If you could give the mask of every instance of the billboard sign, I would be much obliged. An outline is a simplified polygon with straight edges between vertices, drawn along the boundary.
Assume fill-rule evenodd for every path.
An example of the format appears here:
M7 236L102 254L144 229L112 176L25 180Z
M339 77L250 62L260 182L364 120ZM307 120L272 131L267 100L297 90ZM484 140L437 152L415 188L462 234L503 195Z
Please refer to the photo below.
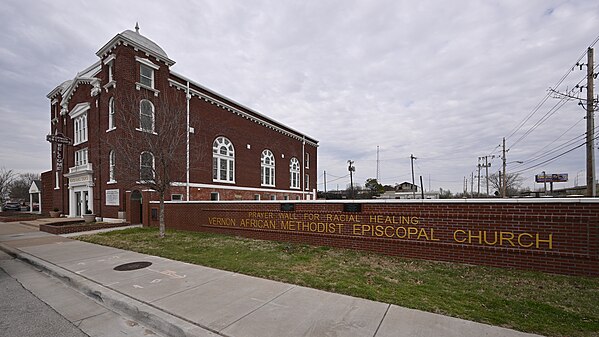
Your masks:
M561 174L544 174L546 175L541 174L535 175L535 181L538 183L543 183L550 182L548 183L557 182L567 182L568 180L568 175L567 173L563 173Z

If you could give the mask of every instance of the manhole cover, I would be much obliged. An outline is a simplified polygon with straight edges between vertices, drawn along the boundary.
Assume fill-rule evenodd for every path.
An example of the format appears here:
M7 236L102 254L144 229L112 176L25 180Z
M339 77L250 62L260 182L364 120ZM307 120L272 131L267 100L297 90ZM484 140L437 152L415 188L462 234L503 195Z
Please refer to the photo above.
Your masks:
M143 262L133 262L120 265L113 268L114 270L119 271L128 271L140 269L145 268L153 264L150 262L141 261Z

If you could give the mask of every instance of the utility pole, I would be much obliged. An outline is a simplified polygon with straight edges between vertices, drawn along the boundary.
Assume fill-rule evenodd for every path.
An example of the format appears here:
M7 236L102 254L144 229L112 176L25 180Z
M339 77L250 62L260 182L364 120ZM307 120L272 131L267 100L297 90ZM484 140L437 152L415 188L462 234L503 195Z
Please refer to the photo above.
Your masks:
M594 49L589 47L587 54L588 59L587 66L587 112L586 116L587 122L586 147L586 155L587 161L586 165L587 175L587 196L592 197L597 196L595 177L594 143L594 71Z
M325 201L327 198L327 187L326 174L326 170L324 170L324 191Z
M477 191L477 198L480 197L480 175L481 165L482 164L478 163L477 168L478 168L477 183L478 184Z
M470 188L471 194L471 198L474 198L473 190L474 182L474 176L472 171L471 173L471 190Z
M354 161L350 160L348 160L348 170L350 173L350 181L351 195L352 199L355 199L354 189L353 184L353 172L355 172L355 167L351 165L353 165Z
M424 196L423 181L422 176L420 176L420 180L421 192L421 197L424 201Z
M544 191L545 196L547 194L546 181L546 172L544 171L542 171L543 175Z
M380 183L379 179L380 173L379 154L379 147L377 144L377 157L376 174L376 179L378 183Z
M490 167L490 163L488 163L488 156L485 156L485 160L486 178L486 195L488 198L489 194L489 179L488 168ZM491 157L494 158L494 155Z
M506 198L506 193L507 187L506 182L507 184L506 173L506 155L505 142L505 138L504 136L502 144L503 146L502 151L503 171L502 191L501 192L502 198Z
M414 173L414 168L413 163L417 158L413 156L413 154L412 153L410 157L411 161L411 165L412 183L413 195L413 199L415 199L415 192L416 192L414 188L415 184Z

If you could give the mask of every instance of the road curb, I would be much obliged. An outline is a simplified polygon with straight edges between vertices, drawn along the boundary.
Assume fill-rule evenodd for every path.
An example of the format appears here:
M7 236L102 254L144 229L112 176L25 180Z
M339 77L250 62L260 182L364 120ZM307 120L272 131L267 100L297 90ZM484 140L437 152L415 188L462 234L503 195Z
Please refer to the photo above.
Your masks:
M183 319L170 313L160 310L149 304L102 286L82 276L64 269L37 257L8 246L0 244L0 249L12 256L33 266L60 280L68 286L89 297L104 306L114 311L129 317L159 332L168 336L179 337L217 337L222 335Z

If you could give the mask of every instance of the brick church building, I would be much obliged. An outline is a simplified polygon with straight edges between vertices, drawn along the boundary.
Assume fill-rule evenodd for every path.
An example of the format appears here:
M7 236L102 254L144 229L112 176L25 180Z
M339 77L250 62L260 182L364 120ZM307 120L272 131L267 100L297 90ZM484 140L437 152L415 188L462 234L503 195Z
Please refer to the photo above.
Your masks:
M154 42L140 34L137 26L135 31L127 30L117 35L98 50L98 62L77 73L75 77L60 84L46 96L50 99L51 134L46 137L52 148L52 170L42 174L42 209L44 213L56 208L69 217L79 217L88 210L105 219L125 218L133 223L139 223L148 216L147 201L157 199L156 192L142 182L158 176L160 159L150 149L139 146L137 158L124 157L120 150L126 148L121 144L140 144L139 140L154 137L166 137L162 120L176 120L184 138L172 152L179 160L167 168L171 183L165 196L168 201L179 202L209 200L307 200L315 198L318 141L217 93L171 70L175 62Z

